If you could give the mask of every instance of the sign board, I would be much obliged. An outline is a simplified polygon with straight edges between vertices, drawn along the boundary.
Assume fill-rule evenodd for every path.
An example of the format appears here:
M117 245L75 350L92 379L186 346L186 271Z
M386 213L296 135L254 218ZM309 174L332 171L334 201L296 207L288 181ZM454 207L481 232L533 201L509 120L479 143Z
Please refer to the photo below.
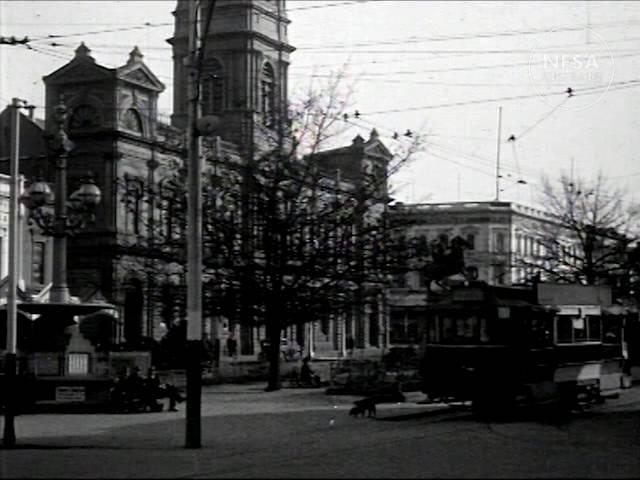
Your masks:
M566 284L555 284L539 283L537 286L537 293L538 303L542 305L610 305L612 302L612 294L610 286L593 286Z
M55 398L56 402L60 403L79 402L84 402L86 398L85 387L83 386L57 386L55 392Z
M453 290L453 301L462 301L460 302L469 301L484 301L484 293L482 289L478 288L467 288L465 289L457 289Z

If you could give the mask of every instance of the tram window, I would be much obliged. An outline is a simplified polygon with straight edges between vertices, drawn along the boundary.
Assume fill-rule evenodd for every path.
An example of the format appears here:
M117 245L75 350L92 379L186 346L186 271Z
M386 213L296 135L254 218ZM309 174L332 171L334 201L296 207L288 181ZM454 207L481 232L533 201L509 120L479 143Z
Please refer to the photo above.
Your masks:
M450 317L443 317L442 322L442 340L446 342L452 340L455 336L455 330L454 319Z
M550 328L547 320L543 318L532 318L530 321L530 331L529 333L531 344L535 346L541 346L548 345L552 340L550 334Z
M601 341L601 334L602 336L601 327L601 317L597 316L587 316L588 332L588 341Z
M418 318L415 313L410 311L406 312L402 311L392 311L390 317L390 339L391 343L414 343L418 341Z
M477 316L474 315L470 316L442 317L442 327L440 340L444 343L473 343L477 342L478 336L478 320Z
M573 337L572 332L573 330L573 326L572 322L574 317L564 315L557 317L557 343L573 343Z
M587 340L587 331L585 318L577 317L579 318L573 318L572 324L573 328L573 342L583 342Z
M490 338L488 334L487 323L487 319L483 317L481 317L479 321L479 326L480 342L485 343L489 342Z
M621 321L619 317L611 316L607 315L603 317L602 327L603 335L603 343L619 343L621 340Z
M601 337L601 331L607 333L607 328L601 324L601 320L599 316L591 316L581 317L574 315L562 315L557 317L556 323L557 343L578 343L590 341L600 341ZM613 327L612 331L616 331Z
M436 324L439 320L440 319L436 316L428 319L428 341L433 343L437 343L439 339L437 337L437 333Z
M463 335L465 339L471 339L477 337L478 323L478 318L474 315L464 318L464 324Z
M456 321L455 337L465 337L465 318L457 318Z

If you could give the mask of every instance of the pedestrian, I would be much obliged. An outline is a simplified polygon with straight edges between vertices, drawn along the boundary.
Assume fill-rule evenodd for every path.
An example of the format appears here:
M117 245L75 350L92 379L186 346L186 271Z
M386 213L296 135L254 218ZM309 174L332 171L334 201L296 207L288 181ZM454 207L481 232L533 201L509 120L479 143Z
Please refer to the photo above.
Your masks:
M173 385L169 384L163 384L161 387L164 392L164 396L169 399L169 408L168 410L173 412L177 411L176 404L184 401L185 399L180 393L179 389Z
M318 376L314 372L309 365L310 357L306 356L303 360L303 364L301 368L300 373L299 382L300 386L319 386L320 380Z
M299 350L298 344L295 340L291 340L290 342L289 340L288 346L286 351L287 361L294 361Z
M158 412L162 410L162 406L157 400L162 397L162 391L161 384L154 367L150 367L147 372L147 376L144 380L144 397L145 407L148 407L150 411L154 411Z
M126 370L122 369L118 374L117 378L115 378L113 385L110 389L109 393L110 395L110 406L113 412L124 412L126 405L126 393L125 389L126 385Z
M144 381L139 374L139 369L136 365L127 369L127 374L124 381L124 392L126 408L136 412L144 401Z
M235 338L233 333L231 333L227 339L227 351L229 356L233 358L237 357L237 341Z
M169 406L168 411L177 412L177 404L182 402L185 400L177 387L168 383L161 383L161 382L154 368L153 367L149 369L145 382L145 394L144 398L146 406L149 406L152 411L161 411L162 407L157 401L159 399L167 398L169 402Z

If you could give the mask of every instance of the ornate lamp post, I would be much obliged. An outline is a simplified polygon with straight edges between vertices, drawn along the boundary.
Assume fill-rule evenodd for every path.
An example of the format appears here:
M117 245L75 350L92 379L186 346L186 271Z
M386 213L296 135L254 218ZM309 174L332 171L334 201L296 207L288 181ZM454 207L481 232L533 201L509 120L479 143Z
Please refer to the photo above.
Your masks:
M82 179L80 187L67 198L67 158L74 145L68 138L64 129L68 109L61 103L54 108L54 129L48 136L50 153L55 162L54 193L47 183L39 179L30 186L19 199L30 211L29 223L38 225L43 234L54 237L52 287L50 293L50 303L67 303L69 299L69 290L67 284L67 247L66 238L82 229L95 218L93 211L101 199L101 191L89 177Z

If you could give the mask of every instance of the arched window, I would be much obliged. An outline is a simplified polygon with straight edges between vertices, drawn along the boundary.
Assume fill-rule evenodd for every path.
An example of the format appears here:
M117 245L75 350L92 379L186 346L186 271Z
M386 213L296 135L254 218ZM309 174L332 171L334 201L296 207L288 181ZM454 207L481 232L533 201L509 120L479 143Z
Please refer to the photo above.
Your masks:
M82 104L72 108L71 115L68 127L73 130L80 129L90 129L98 127L101 125L101 117L98 111L94 106L86 104Z
M215 59L210 59L205 66L205 70L203 75L201 87L201 98L202 114L205 115L217 114L222 112L224 108L224 71L220 62Z
M275 77L273 68L269 63L265 63L262 71L261 86L261 94L263 119L265 126L273 126L275 119Z
M124 114L122 124L124 128L133 132L137 134L142 135L143 131L143 126L142 119L138 111L130 107Z

